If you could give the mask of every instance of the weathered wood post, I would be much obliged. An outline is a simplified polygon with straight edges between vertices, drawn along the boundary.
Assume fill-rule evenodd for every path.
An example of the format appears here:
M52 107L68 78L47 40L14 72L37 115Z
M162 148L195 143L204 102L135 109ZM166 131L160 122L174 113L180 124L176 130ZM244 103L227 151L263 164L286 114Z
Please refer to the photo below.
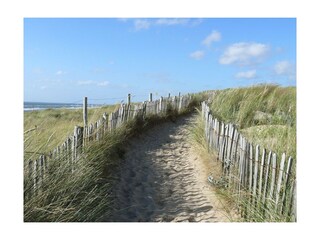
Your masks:
M33 180L34 192L36 192L38 188L39 180L39 165L38 160L37 158L34 162L33 173Z
M149 96L149 102L152 102L152 93L150 93Z
M275 205L276 203L275 210L277 211L279 207L280 192L282 189L282 184L283 178L284 168L286 157L285 153L283 153L282 156L280 164L279 173L277 174L279 174L277 179L276 192L276 196Z
M128 107L130 105L131 101L131 94L129 92L127 100Z
M74 156L75 161L77 160L77 156L79 155L80 154L77 154L82 152L83 140L83 130L84 128L79 126L75 126L74 129L74 154L75 158Z
M84 97L83 102L83 116L84 126L87 126L88 122L87 109L87 97Z
M163 98L161 95L160 99L159 108L160 113L164 112L163 111Z
M129 92L127 99L127 105L125 109L125 117L124 121L126 121L131 118L131 95Z

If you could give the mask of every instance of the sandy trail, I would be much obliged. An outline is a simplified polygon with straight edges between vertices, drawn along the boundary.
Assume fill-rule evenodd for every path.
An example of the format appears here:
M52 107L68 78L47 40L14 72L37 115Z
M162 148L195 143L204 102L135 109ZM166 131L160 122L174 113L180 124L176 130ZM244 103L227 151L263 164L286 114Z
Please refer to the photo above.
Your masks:
M182 221L195 222L221 222L230 221L220 202L207 182L208 172L207 166L203 162L195 153L188 137L190 134L188 128L195 119L195 115L188 115L190 116L180 118L175 122L170 122L162 123L156 126L130 141L126 147L126 152L124 158L123 164L120 168L119 179L113 191L115 195L116 199L114 210L108 221L119 222L178 222Z

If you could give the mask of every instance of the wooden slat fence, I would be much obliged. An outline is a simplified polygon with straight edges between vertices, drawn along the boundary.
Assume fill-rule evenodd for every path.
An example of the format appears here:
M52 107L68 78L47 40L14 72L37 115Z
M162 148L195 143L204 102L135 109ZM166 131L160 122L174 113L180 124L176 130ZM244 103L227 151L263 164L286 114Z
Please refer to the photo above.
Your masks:
M292 157L287 157L284 152L280 159L274 152L263 149L258 145L251 144L237 129L234 124L227 124L220 121L211 114L208 104L202 101L202 117L205 123L205 135L209 148L217 152L218 158L222 165L224 178L227 183L228 188L234 195L238 197L238 201L242 215L249 220L260 218L261 220L268 219L271 221L296 221L296 181Z
M169 108L180 113L186 110L193 99L193 95L189 94L185 95L179 95L179 97L162 97L158 100L152 101L152 97L150 97L149 101L134 104L130 103L130 94L128 94L128 104L123 104L116 110L110 114L104 113L100 119L94 123L87 124L87 112L86 108L87 104L87 98L84 98L84 126L75 126L74 131L62 144L46 154L40 154L37 159L30 159L27 164L26 176L30 181L29 182L31 191L29 191L30 196L38 192L42 185L45 175L48 174L48 167L50 163L63 161L67 161L70 167L70 172L74 173L76 163L85 149L85 146L89 144L89 142L102 140L107 133L111 132L120 127L126 122L133 119L138 118L144 119L151 116L164 116L167 112Z

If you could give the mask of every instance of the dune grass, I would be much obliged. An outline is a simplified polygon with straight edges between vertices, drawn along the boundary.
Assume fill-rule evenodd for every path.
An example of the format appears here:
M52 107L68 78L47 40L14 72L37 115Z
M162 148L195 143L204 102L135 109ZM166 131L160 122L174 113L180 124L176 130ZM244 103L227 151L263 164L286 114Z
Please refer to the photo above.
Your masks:
M120 163L124 153L123 146L128 139L160 121L165 121L176 117L178 113L169 108L167 114L161 118L157 117L147 118L144 122L139 119L128 122L114 132L106 135L102 141L89 144L84 155L78 161L75 171L72 175L66 161L57 162L50 165L49 173L45 177L44 186L38 194L30 198L28 194L31 179L25 178L24 220L28 222L59 222L108 221L108 215L112 208L113 198L111 192L114 179L113 175ZM246 136L255 143L259 143L268 149L279 146L279 151L286 150L295 154L295 88L283 88L268 85L242 89L232 89L216 91L212 100L211 108L214 114L226 122L235 122ZM25 113L25 131L31 129L38 123L37 129L24 134L25 140L25 152L28 148L38 152L42 151L51 150L64 140L68 133L72 133L74 126L82 123L82 110L71 110L66 112L60 109L35 112L31 113ZM93 122L100 118L103 112L112 112L116 105L109 108L100 110L94 109L89 110L89 122ZM203 127L199 126L194 131L194 137L202 149L206 149ZM224 189L217 188L217 192L234 208L235 198ZM196 107L211 94L205 91L204 93L194 95L191 108ZM272 115L272 117L256 119L256 111ZM259 219L259 211L255 221L262 221L265 219ZM36 136L39 140L34 140L31 136Z
M47 152L52 150L63 142L69 135L73 133L74 125L83 126L83 116L82 109L48 109L44 110L28 112L24 112L24 148L25 154L29 155L33 153L42 153ZM108 113L112 112L119 106L115 105L106 106L97 108L88 108L88 122L92 123L96 121L101 118L104 112Z
M234 123L245 137L251 142L274 152L279 156L283 153L294 158L293 168L295 173L296 151L296 87L282 87L275 85L258 85L252 87L229 89L214 91L209 100L211 110L214 116L226 123ZM277 208L275 203L270 202L268 206L265 206L258 201L253 205L253 199L249 192L243 191L240 196L238 191L234 191L232 186L226 189L218 187L216 192L229 202L238 205L239 209L244 215L243 221L258 222L271 222L292 221L291 219L273 210Z
M115 131L103 141L106 144L97 148L97 143L89 145L86 157L80 158L75 167L77 170L71 176L70 169L68 162L62 159L58 162L50 162L48 172L51 174L46 174L43 180L44 185L41 191L29 198L32 191L32 180L25 175L24 178L24 220L27 221L91 221L101 215L106 215L108 212L108 205L110 205L109 190L110 181L106 182L99 166L98 162L105 161L100 165L106 167L114 161L117 157L115 153L111 156L104 158L102 152L112 149L116 149L123 136L126 137L124 129L122 128ZM26 169L28 160L36 158L38 154L49 152L62 143L68 136L72 134L75 125L83 126L83 118L82 109L46 109L46 110L27 112L24 113L24 161L25 169L24 173L27 173ZM115 105L111 105L98 108L88 108L88 123L97 121L103 114L112 112L119 106Z
M116 167L121 161L123 143L135 132L138 125L135 121L131 121L107 135L99 142L94 142L88 145L84 155L78 160L73 173L71 173L69 163L63 159L58 162L50 162L48 172L45 176L42 187L37 194L33 194L30 198L28 193L32 190L32 179L25 177L25 184L24 220L28 222L85 222L102 221L108 217L112 204L111 190L112 182L112 171L116 171Z
M211 110L214 116L227 123L230 122L236 124L243 135L247 137L249 141L253 142L260 145L266 149L275 151L279 156L284 152L296 159L296 87L281 87L277 85L258 85L252 87L228 89L216 91L211 101Z
M27 172L25 168L24 185L24 222L91 222L110 221L109 215L113 207L114 198L112 195L112 189L115 179L115 175L122 160L124 152L125 143L132 137L139 134L146 129L163 121L173 120L177 117L178 113L169 107L167 113L162 116L151 116L144 119L139 118L129 121L113 131L105 135L101 141L90 142L85 148L84 153L77 162L75 167L75 171L71 174L69 162L63 159L55 162L50 162L48 172L44 177L42 186L36 194L30 194L34 191L32 183L33 179L26 175ZM68 112L69 116L64 116L64 118L72 121L72 130L77 118L76 113L73 117L72 113ZM193 106L200 104L194 101L188 110L180 114L193 110ZM56 132L54 124L50 130ZM52 109L45 114L52 113ZM42 115L43 120L47 119Z
M209 98L209 104L213 116L226 123L234 123L243 135L251 142L274 152L279 156L284 152L288 155L292 156L296 162L296 87L282 87L274 85L259 85L250 87L220 90L216 91L207 91L206 94ZM237 189L231 186L219 185L219 181L224 178L221 169L221 163L216 161L215 153L209 148L204 135L204 122L198 120L192 130L192 137L195 144L198 147L200 154L207 154L215 164L215 168L212 173L215 183L212 187L226 204L226 210L230 212L236 209L243 213L243 217L233 218L232 221L271 222L292 221L291 219L274 211L276 207L272 202L267 206L261 205L258 200L256 205L252 205L253 198L247 191L243 190L240 196ZM293 167L295 172L295 162Z

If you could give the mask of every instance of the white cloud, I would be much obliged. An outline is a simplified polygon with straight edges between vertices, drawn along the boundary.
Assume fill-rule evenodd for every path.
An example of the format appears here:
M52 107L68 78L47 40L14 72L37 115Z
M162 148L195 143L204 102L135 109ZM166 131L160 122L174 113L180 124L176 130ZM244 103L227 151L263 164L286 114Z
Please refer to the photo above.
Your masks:
M263 58L267 55L269 51L269 47L265 44L258 43L254 43L240 42L241 43L236 43L231 45L228 47L218 61L222 64L234 64L242 66L245 65L250 65L256 63L261 62Z
M199 60L203 58L205 54L204 51L196 51L192 53L191 52L190 57L196 60Z
M251 79L256 78L256 70L248 70L250 71L240 72L235 75L236 78L242 78Z
M161 18L157 19L118 19L118 21L125 23L131 20L133 21L135 30L140 31L138 30L149 29L150 27L159 26L174 26L179 25L188 26L192 27L200 24L203 20L201 19L178 18L177 18Z
M61 70L59 70L56 72L56 75L60 76L58 75L63 75L67 73Z
M186 24L191 20L187 19L179 18L175 18L169 19L171 18L162 18L155 21L156 26L157 25L182 25Z
M146 20L145 20L138 19L134 21L134 26L136 30L147 29L150 27L151 23L150 21Z
M97 86L103 86L104 87L109 85L111 83L108 81L102 81L104 82L99 82L98 81Z
M221 36L220 32L216 31L213 31L212 33L205 38L202 42L202 44L208 47L210 47L212 43L213 42L217 42L221 40Z
M89 85L94 84L94 81L90 80L87 80L83 81L78 81L77 84L80 85Z
M289 62L284 60L285 61L280 61L275 64L274 69L275 73L278 75L291 75L295 73L295 69L294 65Z

